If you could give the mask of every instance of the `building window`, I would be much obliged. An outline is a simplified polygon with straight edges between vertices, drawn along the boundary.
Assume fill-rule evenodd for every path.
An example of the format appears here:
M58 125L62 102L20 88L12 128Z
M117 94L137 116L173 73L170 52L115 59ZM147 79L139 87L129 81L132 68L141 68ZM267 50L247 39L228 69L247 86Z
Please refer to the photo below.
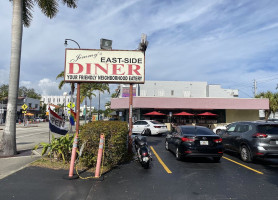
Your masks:
M158 96L164 96L164 90L158 90Z
M55 103L55 98L53 98L53 103Z
M28 106L30 108L32 108L32 103L29 103Z
M189 91L184 91L184 97L191 97L191 92Z
M140 96L146 96L146 90L141 90L140 92Z
M171 96L174 96L174 90L171 90Z
M38 108L38 104L35 104L35 108Z

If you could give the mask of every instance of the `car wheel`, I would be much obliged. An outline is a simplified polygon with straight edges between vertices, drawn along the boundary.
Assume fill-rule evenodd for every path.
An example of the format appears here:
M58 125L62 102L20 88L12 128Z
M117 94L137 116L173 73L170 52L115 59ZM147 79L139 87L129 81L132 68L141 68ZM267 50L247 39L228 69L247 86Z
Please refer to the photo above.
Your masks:
M217 163L220 162L221 157L213 157L213 161Z
M176 158L177 160L181 160L181 155L178 148L176 148L176 154L175 152Z
M150 129L146 129L146 135L149 136L151 135L151 130Z
M168 152L169 150L169 146L168 141L165 141L165 148Z
M249 148L245 145L244 144L241 148L240 152L240 156L243 161L246 162L251 162L252 161L251 156L251 154Z

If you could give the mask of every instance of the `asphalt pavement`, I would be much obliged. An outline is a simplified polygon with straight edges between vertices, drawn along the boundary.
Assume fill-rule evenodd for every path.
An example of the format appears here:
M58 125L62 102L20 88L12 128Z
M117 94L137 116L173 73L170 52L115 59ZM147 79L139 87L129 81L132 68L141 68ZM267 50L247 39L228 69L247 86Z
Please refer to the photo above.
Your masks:
M0 183L0 199L7 200L13 199L24 200L37 199L44 200L80 200L115 200L113 199L148 200L164 199L173 200L196 200L222 200L226 199L241 200L259 200L278 199L278 182L276 178L278 174L277 161L262 162L248 164L248 166L264 173L260 174L228 160L231 159L243 164L236 156L225 154L220 163L214 163L212 159L206 159L202 158L177 161L173 153L166 151L164 145L164 137L148 137L148 143L152 147L153 157L150 169L143 169L137 161L133 161L119 166L107 173L102 175L102 179L78 179L68 180L68 170L56 170L30 166L28 164L32 159L36 159L38 155L25 155L31 152L22 152L21 155L9 158L0 158L0 172L4 168L8 168L9 174L1 178ZM171 173L167 172L156 155L154 155L154 149L160 157L171 171ZM94 175L90 170L84 173L80 172L81 177L89 177ZM12 165L18 166L12 169ZM10 162L10 166L5 164Z

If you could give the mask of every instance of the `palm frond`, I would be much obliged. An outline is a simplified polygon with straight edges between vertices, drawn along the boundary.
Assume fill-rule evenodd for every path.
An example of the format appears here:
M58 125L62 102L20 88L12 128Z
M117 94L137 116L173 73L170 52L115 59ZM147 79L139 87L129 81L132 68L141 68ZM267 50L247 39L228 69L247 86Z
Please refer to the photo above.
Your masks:
M62 0L63 4L64 4L71 8L77 8L76 1L77 0Z
M32 0L23 0L22 16L22 20L24 27L29 27L31 23L33 17L32 12L33 12L33 8L34 4Z
M56 80L59 78L64 78L64 71L61 72L61 73L56 76Z
M58 4L57 0L35 0L35 1L38 5L41 10L47 17L51 18L55 17L56 13L57 15L58 9Z

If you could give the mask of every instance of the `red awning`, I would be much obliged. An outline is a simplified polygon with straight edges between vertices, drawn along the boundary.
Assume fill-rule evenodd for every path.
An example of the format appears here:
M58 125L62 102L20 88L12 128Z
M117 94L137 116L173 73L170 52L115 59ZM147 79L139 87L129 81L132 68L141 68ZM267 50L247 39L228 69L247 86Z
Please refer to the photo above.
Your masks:
M164 114L156 111L152 111L154 112L150 112L143 115L166 115Z
M179 116L194 116L194 114L189 113L185 112L182 112L178 113L172 115Z
M203 113L197 115L199 116L216 116L218 115L213 113L207 112Z

